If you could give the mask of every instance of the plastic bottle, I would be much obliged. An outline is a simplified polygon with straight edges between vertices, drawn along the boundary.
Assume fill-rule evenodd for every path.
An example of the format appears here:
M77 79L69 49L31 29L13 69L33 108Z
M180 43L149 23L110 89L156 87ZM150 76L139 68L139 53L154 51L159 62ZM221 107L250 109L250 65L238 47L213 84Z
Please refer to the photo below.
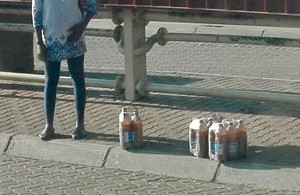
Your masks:
M202 158L206 158L208 155L208 129L204 120L200 120L199 123L199 129L200 130L196 131L196 142L197 156Z
M196 139L197 132L199 128L199 119L195 118L193 118L193 119L189 126L189 148L190 154L191 152L194 156L198 156L197 150L197 146L196 141L197 143L197 137Z
M213 123L210 127L208 133L208 155L211 160L215 160L215 126L219 123Z
M227 135L228 151L228 160L234 160L239 158L239 146L238 133L232 121L228 123L228 126L226 130L227 131Z
M222 162L227 160L227 151L226 153L227 147L227 135L226 131L221 123L220 124L219 122L218 127L215 131L215 160L219 162Z
M143 134L142 121L140 117L139 116L138 109L135 109L134 113L131 120L131 126L132 130L135 134L136 135L135 138L136 138L135 140L135 144L137 148L141 148L143 145Z
M121 148L126 150L134 147L135 145L135 133L136 132L132 131L131 124L131 115L128 113L126 108L122 108L122 110L119 116L119 134L120 144Z
M238 136L239 144L239 155L241 158L245 158L247 156L248 148L247 134L247 130L244 124L243 120L239 120L236 128Z

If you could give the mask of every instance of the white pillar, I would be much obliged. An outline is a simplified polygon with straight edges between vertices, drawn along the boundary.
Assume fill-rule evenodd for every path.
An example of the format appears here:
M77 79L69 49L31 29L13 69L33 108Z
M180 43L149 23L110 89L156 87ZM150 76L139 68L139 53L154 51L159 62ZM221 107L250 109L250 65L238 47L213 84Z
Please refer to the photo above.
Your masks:
M142 79L146 78L146 54L138 56L134 56L134 49L139 47L145 43L145 24L138 23L134 20L133 9L124 9L124 43L125 65L125 92L126 100L133 101L141 97L140 96L135 89L135 85Z

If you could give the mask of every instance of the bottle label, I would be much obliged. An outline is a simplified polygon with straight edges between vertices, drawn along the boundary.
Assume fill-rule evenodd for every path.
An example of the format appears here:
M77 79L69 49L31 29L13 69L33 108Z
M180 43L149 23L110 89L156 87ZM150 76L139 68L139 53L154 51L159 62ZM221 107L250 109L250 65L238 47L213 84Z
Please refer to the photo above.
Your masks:
M215 154L215 143L211 142L210 144L210 148L211 154Z
M238 143L235 141L231 141L233 142L229 142L229 148L228 149L229 153L234 153L238 152Z
M223 144L215 144L215 153L219 155L222 155L223 153Z
M132 131L128 131L130 132L125 132L125 137L124 135L125 141L126 142L134 142L135 140L135 133Z
M195 149L196 147L196 139L191 139L190 141L190 145L191 149Z

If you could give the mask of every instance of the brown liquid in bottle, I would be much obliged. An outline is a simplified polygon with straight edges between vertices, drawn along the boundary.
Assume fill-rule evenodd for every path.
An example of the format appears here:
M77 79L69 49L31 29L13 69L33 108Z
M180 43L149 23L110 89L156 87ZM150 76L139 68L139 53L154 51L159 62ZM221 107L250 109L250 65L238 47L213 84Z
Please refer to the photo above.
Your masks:
M135 145L135 141L134 143L135 138L135 134L132 130L131 125L131 117L126 108L123 108L119 116L119 136L120 144L121 148L126 150L134 147Z
M217 130L216 128L215 137L215 160L219 162L222 162L227 160L227 134L222 124L219 124L219 126Z
M206 125L204 120L200 120L200 125L199 129L196 133L197 142L196 140L197 145L198 157L204 158L208 156L208 129Z
M236 128L238 134L239 146L239 156L243 158L245 158L247 156L248 148L247 131L247 130L243 122L243 120L239 120L238 123L237 127Z
M135 132L136 138L135 136L136 140L135 138L135 144L137 148L141 148L143 145L143 136L142 121L139 116L138 111L139 110L135 109L134 115L133 115L131 123L132 130Z
M209 151L208 149L208 154L210 159L213 160L215 159L215 133L214 129L209 129L209 130L208 134L209 132L208 139L209 140L208 143L209 141L208 145Z
M229 122L228 127L226 130L227 132L228 151L228 160L234 160L239 158L239 146L238 133L233 124L233 122Z

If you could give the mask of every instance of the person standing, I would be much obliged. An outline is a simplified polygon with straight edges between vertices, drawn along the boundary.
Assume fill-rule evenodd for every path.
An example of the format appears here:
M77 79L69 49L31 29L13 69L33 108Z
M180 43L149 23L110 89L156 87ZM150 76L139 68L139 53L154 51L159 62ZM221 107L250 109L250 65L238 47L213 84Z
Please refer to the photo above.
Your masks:
M83 12L82 5L82 0L32 0L32 10L33 26L36 34L37 54L38 59L45 62L44 108L45 112L46 124L44 129L38 136L43 140L48 140L54 137L55 133L54 124L54 117L57 89L60 73L61 61L66 60L68 65L69 73L72 79L74 90L75 104L77 120L74 132L72 134L72 139L80 139L86 136L86 132L84 122L85 107L86 99L86 90L84 74L84 55L87 50L83 34L88 24L97 11L97 0L85 0L87 7L86 12Z

